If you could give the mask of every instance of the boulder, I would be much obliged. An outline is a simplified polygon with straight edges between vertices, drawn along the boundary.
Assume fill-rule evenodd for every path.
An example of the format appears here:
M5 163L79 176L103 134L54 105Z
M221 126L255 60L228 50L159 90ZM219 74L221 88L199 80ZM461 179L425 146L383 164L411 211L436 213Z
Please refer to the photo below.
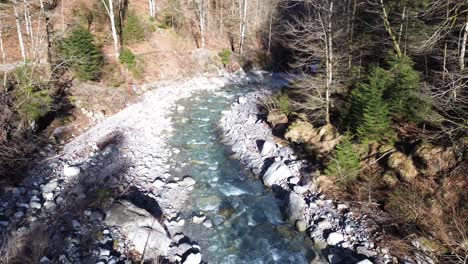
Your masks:
M171 240L168 236L164 228L153 215L144 209L138 207L128 201L120 200L113 204L106 214L105 223L106 225L118 227L135 246L136 250L141 253L145 252L145 255L163 255L167 254Z
M288 203L288 207L287 212L289 220L292 221L304 220L304 214L307 207L307 203L306 202L301 195L298 194L294 192L290 192L289 194Z
M197 252L199 253L191 253L184 259L182 263L185 264L197 264L201 263L202 256L201 253Z
M58 186L58 182L56 181L52 181L48 183L41 188L44 193L50 193L54 191L55 191L55 190Z
M335 246L339 244L344 241L344 237L343 234L336 232L331 232L327 238L327 244L333 246Z
M204 215L199 216L195 215L194 217L193 215L192 222L196 224L200 224L204 222L206 218L206 216Z
M271 124L274 127L278 125L284 125L288 123L288 119L287 115L278 111L272 111L268 114L267 118L267 122Z
M80 173L80 168L75 166L71 166L65 165L63 169L63 175L66 177L74 177L79 175Z
M192 186L196 184L196 182L193 178L189 176L185 176L183 179L181 184L185 186Z
M266 186L270 187L280 182L281 181L293 176L292 173L287 165L280 161L276 161L271 165L265 173L263 177L263 181Z
M360 261L356 264L373 264L370 260L366 259L364 260Z
M262 147L261 152L261 156L267 156L271 154L276 148L276 144L274 142L270 141L265 141Z
M382 181L389 187L393 187L392 188L398 185L399 181L394 171L390 170L385 172L384 173L382 177Z
M290 125L286 134L285 133L285 138L289 140L290 141L297 143L314 143L318 141L318 134L316 130L313 126L313 125L306 121L297 121Z
M306 222L299 220L300 221L296 221L296 229L300 232L305 232L307 228L307 226Z
M410 182L417 176L418 172L411 158L400 152L396 152L391 154L388 158L388 162L387 163L388 167L395 171L401 178L408 182Z
M453 148L445 148L426 143L423 143L416 148L414 155L418 157L423 166L422 173L429 176L434 176L441 172L446 171L456 165L457 161L456 154Z

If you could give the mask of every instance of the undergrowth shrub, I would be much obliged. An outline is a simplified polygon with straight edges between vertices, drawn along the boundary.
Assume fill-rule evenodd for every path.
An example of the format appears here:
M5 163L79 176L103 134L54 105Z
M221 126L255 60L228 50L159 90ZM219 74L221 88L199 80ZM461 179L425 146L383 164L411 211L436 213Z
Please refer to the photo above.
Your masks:
M221 61L224 66L225 67L230 64L231 60L232 53L230 49L224 48L218 55L220 56L221 60Z
M123 48L121 51L119 58L119 62L123 65L129 69L134 68L136 64L136 57L131 50L127 48Z
M139 58L130 50L126 48L123 48L121 52L119 59L120 63L126 67L132 74L133 78L139 79L143 77L144 71L144 61L140 58Z
M262 102L261 102L264 107L270 112L278 111L283 114L288 115L290 115L293 111L293 106L290 99L287 94L282 93L280 93L269 97Z
M142 41L145 40L145 25L133 11L129 11L127 19L124 25L122 34L124 43L127 44L137 43Z
M342 137L343 138L341 143L337 145L332 155L332 159L328 165L325 170L325 174L335 178L339 185L344 186L355 181L358 176L358 172L360 168L360 162L358 154L354 148L350 138L351 138L349 134Z
M64 63L66 65L72 69L75 74L75 76L82 80L98 80L101 75L101 70L104 63L104 58L101 51L94 43L94 36L87 30L83 28L74 28L69 35L69 36L61 40L59 44L59 52Z
M46 115L51 109L53 98L51 97L49 88L47 83L41 80L37 75L32 68L25 66L16 69L14 76L16 81L15 94L15 99L18 103L16 107L21 114L30 122L32 122Z

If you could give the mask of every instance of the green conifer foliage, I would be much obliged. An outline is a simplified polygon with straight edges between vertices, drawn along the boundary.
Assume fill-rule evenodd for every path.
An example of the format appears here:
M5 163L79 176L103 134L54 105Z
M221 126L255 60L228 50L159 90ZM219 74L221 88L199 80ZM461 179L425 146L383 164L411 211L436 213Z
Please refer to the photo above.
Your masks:
M376 66L371 72L366 83L360 83L355 90L353 90L350 96L348 109L348 113L345 119L349 128L357 134L360 140L378 141L392 134L390 117L390 113L387 105L383 98L383 93L392 82L392 77L389 72Z
M68 66L72 69L77 77L82 80L95 80L99 79L104 61L103 55L98 47L94 43L94 37L88 30L81 28L77 28L71 31L69 36L63 39L60 43L60 52L62 59L65 63Z
M340 184L345 185L354 181L355 181L358 176L358 172L360 168L359 156L353 147L349 134L344 136L342 141L336 148L333 154L332 161L330 162L325 170L325 174L329 176L336 177L339 183Z
M429 112L431 108L430 106L430 102L421 97L420 88L420 81L421 83L420 75L414 68L414 62L407 56L398 59L396 56L389 60L390 68L389 70L392 76L392 82L385 92L385 96L388 100L388 101L392 115L404 118L414 122L421 122Z
M134 12L129 12L127 19L127 20L123 29L123 39L125 44L137 43L142 41L145 40L145 26Z

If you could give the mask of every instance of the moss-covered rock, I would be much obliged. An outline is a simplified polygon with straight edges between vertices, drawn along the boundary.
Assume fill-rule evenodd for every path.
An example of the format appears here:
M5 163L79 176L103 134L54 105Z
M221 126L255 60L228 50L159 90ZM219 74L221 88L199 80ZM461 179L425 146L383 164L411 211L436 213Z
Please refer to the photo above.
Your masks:
M417 170L412 159L404 154L405 153L398 152L394 152L388 157L388 161L387 163L388 167L392 169L394 171L404 180L408 182L410 182L418 175L418 171Z
M290 141L296 143L316 143L316 142L318 138L318 134L317 130L313 127L313 125L308 122L300 120L295 122L289 126L287 133L285 134L285 138Z
M455 151L451 148L446 148L437 146L427 143L423 143L417 147L414 154L418 159L421 163L422 167L421 172L425 175L430 176L434 176L441 172L446 171L456 165L457 161Z

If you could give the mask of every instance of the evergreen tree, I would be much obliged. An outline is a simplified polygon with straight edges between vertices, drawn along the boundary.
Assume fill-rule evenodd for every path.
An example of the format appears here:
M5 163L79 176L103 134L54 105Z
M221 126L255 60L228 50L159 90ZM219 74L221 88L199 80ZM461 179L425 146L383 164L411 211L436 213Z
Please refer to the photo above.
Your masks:
M345 185L356 180L360 166L359 157L353 147L349 134L346 134L343 138L342 143L338 144L335 150L331 161L325 170L325 174L329 176L337 177L339 179L339 183Z
M392 134L390 118L389 111L387 104L383 101L381 92L374 88L370 84L370 88L368 91L366 101L361 110L362 112L361 121L358 126L356 130L358 138L364 141L378 141Z
M359 83L355 89L351 93L348 99L347 105L347 109L344 115L343 122L344 126L354 131L363 121L363 108L367 103L372 93L376 92L383 93L387 88L391 82L391 76L389 72L379 67L374 67L368 77L367 83Z
M407 55L400 58L394 56L389 61L392 78L392 82L385 92L385 96L388 100L392 115L399 117L405 118L411 121L418 122L422 121L428 114L431 107L429 102L421 97L420 88L420 81L421 83L420 75L414 68L414 62Z
M126 23L123 29L123 37L124 43L128 44L135 43L145 40L145 26L139 19L137 15L133 12L129 12Z
M62 40L60 44L60 53L65 64L72 68L78 78L82 80L98 80L101 74L101 69L104 62L104 59L102 54L98 47L94 44L94 37L88 30L81 28L77 28L72 31L70 35Z

